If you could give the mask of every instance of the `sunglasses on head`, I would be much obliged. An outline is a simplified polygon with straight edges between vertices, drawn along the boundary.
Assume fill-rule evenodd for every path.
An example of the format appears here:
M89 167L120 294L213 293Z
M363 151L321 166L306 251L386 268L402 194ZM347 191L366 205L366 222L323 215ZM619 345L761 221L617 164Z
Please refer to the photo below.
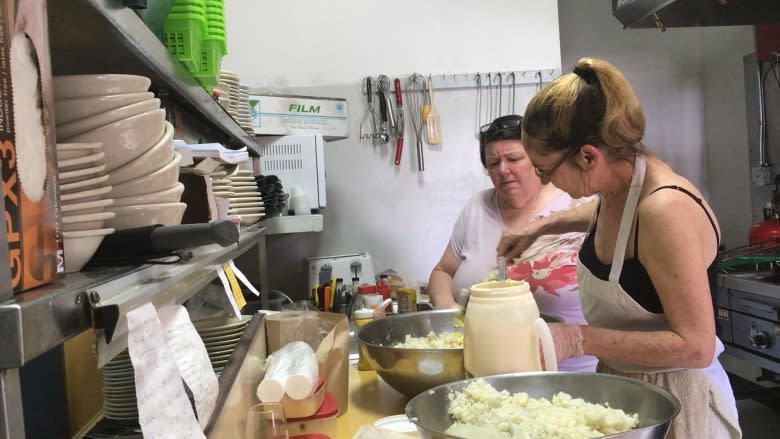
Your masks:
M492 130L496 130L516 128L520 126L522 122L522 117L518 115L506 115L508 116L503 116L496 119L492 122L484 125L480 127L480 133L483 134L487 132Z

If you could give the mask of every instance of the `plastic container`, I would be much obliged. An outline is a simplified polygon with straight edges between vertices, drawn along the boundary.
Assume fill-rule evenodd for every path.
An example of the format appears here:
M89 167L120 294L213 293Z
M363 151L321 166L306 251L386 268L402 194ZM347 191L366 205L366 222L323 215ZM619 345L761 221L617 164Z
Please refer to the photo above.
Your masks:
M326 391L323 404L317 412L311 416L300 418L293 418L287 417L287 427L289 436L296 436L306 434L321 434L336 439L338 407L334 394Z
M206 32L206 25L205 18L196 14L170 14L167 19L164 26L164 42L170 54L174 56L191 72L199 72L201 61L201 49L202 39Z
M371 309L363 308L365 309L358 309L354 310L353 316L355 325L358 327L362 326L373 321L374 311ZM371 370L373 369L368 361L367 356L364 352L362 344L359 348L359 360L357 366L358 370Z
M322 407L326 391L326 381L324 375L320 374L317 386L314 392L310 396L300 400L295 400L286 395L282 398L281 402L284 409L285 416L288 418L301 418L313 415Z

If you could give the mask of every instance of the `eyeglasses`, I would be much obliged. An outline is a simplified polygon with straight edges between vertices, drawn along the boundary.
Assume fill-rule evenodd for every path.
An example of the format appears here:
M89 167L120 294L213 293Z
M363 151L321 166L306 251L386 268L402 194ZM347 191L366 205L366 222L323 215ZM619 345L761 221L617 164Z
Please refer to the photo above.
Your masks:
M480 127L480 133L483 134L491 130L509 129L519 127L522 123L522 117L518 115L508 115L496 119L492 122L484 125Z
M534 166L534 170L536 174L544 184L545 183L549 182L554 172L567 160L576 154L580 150L580 146L572 148L563 155L552 167L547 170L542 170L536 166Z

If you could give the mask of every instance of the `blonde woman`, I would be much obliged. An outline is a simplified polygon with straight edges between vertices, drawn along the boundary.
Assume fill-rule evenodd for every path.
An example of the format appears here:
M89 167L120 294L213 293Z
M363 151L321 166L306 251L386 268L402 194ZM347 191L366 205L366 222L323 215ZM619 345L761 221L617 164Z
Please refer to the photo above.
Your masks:
M576 260L579 289L587 325L552 325L559 360L586 354L598 356L598 371L638 378L666 388L682 402L682 410L672 424L668 438L741 438L735 402L727 375L717 359L724 347L716 336L713 303L720 229L711 208L694 185L647 152L642 143L646 120L637 96L622 73L602 59L582 58L571 73L561 76L543 89L529 102L523 124L522 141L541 181L551 182L574 197L598 195L598 205L588 205L529 224L523 231L503 236L497 251L510 257L518 254L538 236L565 231L589 231Z

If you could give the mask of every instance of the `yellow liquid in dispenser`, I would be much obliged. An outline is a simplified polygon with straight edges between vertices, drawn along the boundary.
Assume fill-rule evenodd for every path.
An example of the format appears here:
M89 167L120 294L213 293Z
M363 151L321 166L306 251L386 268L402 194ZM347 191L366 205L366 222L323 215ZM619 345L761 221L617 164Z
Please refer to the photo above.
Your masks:
M354 311L353 316L356 327L360 327L364 325L373 321L373 309L360 309ZM364 349L361 344L358 348L359 359L357 366L357 370L373 370L373 369L364 353Z

